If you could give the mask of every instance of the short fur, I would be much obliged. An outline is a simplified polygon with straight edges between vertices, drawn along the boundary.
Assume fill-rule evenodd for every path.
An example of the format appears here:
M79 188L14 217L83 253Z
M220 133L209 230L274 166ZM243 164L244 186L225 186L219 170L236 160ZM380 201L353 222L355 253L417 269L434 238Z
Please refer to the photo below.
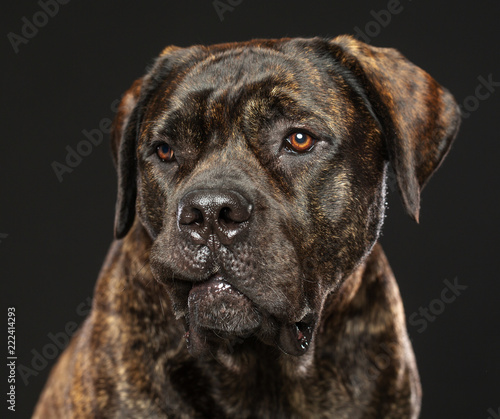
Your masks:
M384 216L387 168L392 163L404 205L411 216L418 220L421 189L445 157L459 127L459 112L453 97L433 79L394 50L371 47L346 35L332 39L280 39L184 48L166 47L151 69L125 93L113 126L112 150L119 177L114 241L98 280L91 313L55 366L35 411L34 418L74 417L129 418L253 417L286 418L417 418L420 407L421 391L413 352L406 330L404 312L398 288L378 240ZM294 153L286 147L285 139L298 130L316 138L315 146L306 153ZM218 211L212 220L208 207L195 207L201 202L222 200L233 213L227 221ZM166 163L158 158L156 148L164 142L174 150L175 160ZM231 236L216 222L232 227ZM201 211L196 227L190 219Z

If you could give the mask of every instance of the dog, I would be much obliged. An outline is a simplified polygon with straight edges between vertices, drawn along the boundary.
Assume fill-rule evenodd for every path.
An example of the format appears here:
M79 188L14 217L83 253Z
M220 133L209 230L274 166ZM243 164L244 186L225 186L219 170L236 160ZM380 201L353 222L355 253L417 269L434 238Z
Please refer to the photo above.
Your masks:
M134 82L122 98L111 132L112 152L118 175L115 238L96 284L92 310L54 367L35 410L34 418L417 418L420 410L421 388L413 350L406 331L404 311L397 284L378 240L384 217L387 173L392 166L405 209L418 222L421 190L448 152L460 125L459 111L453 96L430 76L393 49L375 48L346 35L333 38L259 40L184 48L167 47L144 76Z

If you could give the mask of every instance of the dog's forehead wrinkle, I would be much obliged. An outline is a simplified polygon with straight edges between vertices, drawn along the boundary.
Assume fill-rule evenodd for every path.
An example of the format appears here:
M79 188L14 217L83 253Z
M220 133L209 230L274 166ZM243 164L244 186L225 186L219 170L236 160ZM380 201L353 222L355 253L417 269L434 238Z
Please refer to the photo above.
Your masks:
M279 84L295 91L302 85L304 92L321 91L321 84L325 84L327 78L324 71L320 71L315 64L304 57L299 58L286 56L279 52L265 49L265 53L246 50L238 54L226 52L224 56L215 55L196 63L187 73L181 82L175 89L179 97L183 97L193 91L201 90L213 85L219 90L238 92L243 87L264 82L271 85ZM302 74L307 70L308 78ZM269 54L273 54L270 58Z
M310 78L304 78L302 74L283 69L281 65L274 64L269 73L257 72L258 76L253 76L250 71L243 76L236 70L247 63L235 63L235 71L223 71L226 78L219 76L217 71L204 69L205 73L195 73L196 77L189 72L170 93L168 100L170 107L166 106L160 118L164 123L154 126L154 135L159 135L165 127L174 132L179 130L179 136L188 142L199 131L202 118L206 127L223 126L231 119L244 121L253 131L260 129L264 120L272 120L276 113L286 113L291 120L297 120L306 124L311 120L324 126L333 136L340 138L348 136L345 126L350 125L336 123L341 120L354 121L356 114L354 108L341 99L345 96L338 84L311 65L308 74ZM210 80L199 80L201 74ZM254 57L253 62L260 61L260 57ZM196 67L200 72L203 67Z
M204 90L208 87L215 88L209 96L211 106L220 114L223 109L230 109L232 100L240 95L249 85L267 80L271 88L272 95L277 95L280 84L288 93L296 91L295 101L307 99L307 103L323 103L315 107L316 115L328 125L328 129L340 138L350 135L348 131L341 132L344 127L351 124L336 124L336 120L356 121L356 112L352 106L345 106L349 103L338 89L345 91L349 86L340 75L333 72L333 76L323 69L334 65L330 62L326 65L328 61L323 57L318 57L316 53L316 43L305 42L302 46L295 42L288 44L276 44L272 48L259 46L250 48L235 45L211 52L191 65L175 88L172 101L176 106L186 109L187 99L194 91ZM258 101L253 96L247 110L263 111L265 101ZM302 92L295 86L302 86ZM206 114L210 118L210 111ZM332 119L332 115L338 115Z

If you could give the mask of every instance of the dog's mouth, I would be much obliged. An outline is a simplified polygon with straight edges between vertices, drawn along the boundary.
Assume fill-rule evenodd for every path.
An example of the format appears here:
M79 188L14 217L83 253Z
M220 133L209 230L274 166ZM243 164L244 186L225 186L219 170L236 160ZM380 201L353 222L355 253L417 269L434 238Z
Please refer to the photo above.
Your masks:
M307 352L308 349L312 340L315 322L314 315L310 313L301 320L301 321L287 325L283 325L280 329L278 344L281 350L290 355L300 356Z
M260 308L249 298L224 279L221 275L217 274L202 282L192 283L187 294L187 310L185 316L185 337L189 352L194 356L213 355L214 351L222 348L231 353L247 340L256 338L266 344L275 345L287 354L297 356L305 354L309 348L312 340L316 319L312 313L308 313L298 322L285 322L277 320L276 316L271 315Z
M233 286L224 280L222 276L216 275L203 282L194 284L188 294L188 312L191 323L199 329L209 329L222 336L229 334L236 336L246 336L256 330L261 325L261 315L255 307L251 300Z

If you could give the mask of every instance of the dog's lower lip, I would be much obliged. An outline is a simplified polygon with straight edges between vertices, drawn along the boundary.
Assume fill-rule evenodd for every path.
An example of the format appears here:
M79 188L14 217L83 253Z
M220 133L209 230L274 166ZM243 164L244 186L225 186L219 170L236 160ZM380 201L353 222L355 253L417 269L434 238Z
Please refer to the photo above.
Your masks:
M189 352L193 355L208 354L213 346L224 347L234 338L238 342L256 332L261 326L261 316L251 300L233 286L223 275L218 274L210 276L206 279L192 283L187 299L186 324L186 331L184 335Z

